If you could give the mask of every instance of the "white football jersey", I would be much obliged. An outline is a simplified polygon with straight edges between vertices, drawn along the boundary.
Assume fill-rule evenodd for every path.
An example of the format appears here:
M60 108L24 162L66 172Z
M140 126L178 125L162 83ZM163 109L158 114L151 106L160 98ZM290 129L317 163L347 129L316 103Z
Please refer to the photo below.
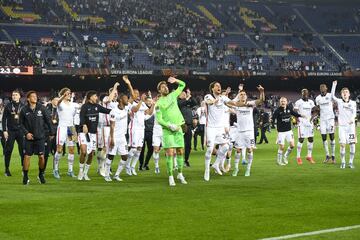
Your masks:
M199 124L206 124L206 108L204 107L199 107L196 111L197 114L199 118Z
M144 129L145 127L145 111L149 109L145 103L143 101L138 111L132 113L131 121L130 125L132 129ZM138 105L138 103L134 101L131 107L130 111L132 111L132 108Z
M249 131L254 131L254 125L253 110L255 105L255 101L250 101L246 103L251 106L237 107L236 106L235 110L237 117L237 127L240 132Z
M294 110L297 110L299 114L300 114L306 117L305 118L301 117L299 119L299 124L303 125L304 126L311 126L312 124L310 121L312 114L311 115L312 110L315 105L313 101L309 99L310 100L305 101L302 99L300 99L296 101L294 106Z
M226 112L227 106L224 104L230 101L228 97L220 95L219 97L219 101L215 104L209 105L207 103L207 127L219 128L224 127L225 120L226 121L228 121L228 114L226 114ZM211 100L215 100L214 96L210 94L207 94L204 99L207 101Z
M119 138L127 133L128 115L128 111L126 108L122 109L122 110L117 107L113 109L112 109L109 115L110 115L110 120L111 122L115 122L114 133L114 138Z
M110 116L109 118L108 114L99 113L99 125L102 126L110 126ZM113 109L117 107L118 103L116 101L108 102L108 96L105 96L103 100L103 102L102 106L108 109Z
M315 102L318 107L319 105L320 111L320 120L321 120L325 121L330 119L334 119L333 103L332 98L330 93L327 93L325 96L319 95L316 97Z
M67 127L74 126L74 118L76 114L77 104L72 102L69 102L68 104L64 102L61 102L57 107L57 111L59 119L59 126L63 127Z
M338 122L339 126L347 126L351 123L355 123L355 121L357 110L357 105L355 101L351 100L348 102L346 102L341 99L336 99L336 100L338 107Z
M158 135L162 135L162 128L161 126L156 119L156 116L154 119L154 124L153 131L154 135L156 133Z

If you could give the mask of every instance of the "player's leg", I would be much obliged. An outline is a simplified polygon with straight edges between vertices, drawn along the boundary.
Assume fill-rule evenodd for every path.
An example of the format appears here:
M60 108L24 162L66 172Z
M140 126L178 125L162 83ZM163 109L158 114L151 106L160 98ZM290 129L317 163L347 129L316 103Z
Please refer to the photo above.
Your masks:
M283 163L283 152L285 148L284 144L278 144L279 148L278 146L277 162L277 164L281 166L285 165L285 163Z
M29 183L28 173L30 165L30 161L31 157L33 154L33 142L31 141L25 140L24 143L24 148L25 146L24 152L25 150L23 165L23 184L26 185Z
M215 146L215 142L216 134L215 129L209 128L207 128L205 132L206 132L206 136L207 146L205 154L205 168L204 179L205 181L209 181L210 179L210 164L213 151Z
M67 134L66 128L60 126L59 125L57 129L56 142L56 152L54 156L53 168L53 172L54 178L59 179L60 179L59 167L59 163L62 156L63 150L63 146L66 140Z
M97 173L103 176L104 174L104 166L103 164L106 158L106 155L105 155L103 150L105 147L105 139L104 132L105 127L101 125L99 125L97 129ZM106 153L106 151L104 152Z
M313 137L308 137L307 148L308 152L307 153L306 161L307 160L312 164L316 163L315 162L312 156L313 146L314 142L313 144Z
M75 145L73 141L68 141L67 145L68 147L68 169L67 176L74 177L74 178L76 177L73 170L74 160L74 154L75 150L74 145Z
M355 155L355 151L356 137L356 132L355 125L352 125L348 127L348 141L350 150L349 151L349 168L354 168L354 164L353 163Z
M105 164L105 175L104 180L107 182L111 182L112 180L110 176L110 171L111 165L115 155L112 154L112 152L109 152L109 154L107 154L107 158ZM117 147L114 147L114 152L116 152Z
M236 147L235 157L234 162L234 169L232 175L233 176L237 176L239 171L239 166L242 150L241 148Z
M224 144L219 145L219 150L218 148L216 159L213 165L212 166L217 174L222 175L222 171L220 170L220 166L223 160L224 161L226 157L226 155L229 149L229 145L226 143L222 143Z
M45 178L44 177L45 162L44 155L45 145L45 141L43 140L39 140L35 142L34 151L35 154L38 155L38 164L39 170L38 179L41 184L45 184L46 182Z
M126 164L128 155L128 150L126 137L124 136L123 135L121 140L120 138L119 145L119 153L121 157L120 161L119 162L117 170L114 176L114 179L117 181L123 181L120 177L120 175L123 169L126 168Z
M86 163L84 169L84 179L87 181L91 180L88 176L88 172L90 168L92 161L93 156L95 153L97 146L97 139L96 134L89 134L90 141L88 143L88 147L87 152L88 154Z
M155 173L158 174L160 173L159 163L160 157L160 146L153 146L154 152L153 151L153 156L155 167Z
M180 147L181 148L176 148L177 159L178 165L178 172L177 179L183 184L187 184L187 182L183 174L184 160L184 148Z
M78 180L82 180L84 176L84 167L86 159L87 151L88 147L88 143L86 137L84 133L80 133L79 136L79 142L78 140L80 147L79 166L79 169Z
M292 131L289 131L286 136L285 140L290 143L289 144L289 145L284 155L283 162L284 164L288 164L288 158L295 146L295 142Z
M347 138L347 128L343 126L339 126L339 136L340 154L340 159L341 161L340 168L345 168L346 166L345 157L346 151L345 146L346 148Z
M330 140L331 156L332 164L335 164L335 148L336 150L335 146L336 148L335 140L335 136L334 132L332 133L330 133L329 136Z
M166 155L166 159L167 173L169 177L169 184L170 186L174 186L176 185L174 179L173 174L174 170L173 165L173 160L175 149L171 148L167 148L166 150L165 148Z
M355 147L356 149L355 145L356 146L354 142L349 144L350 149L349 153L350 151L349 158L349 168L354 168L354 164L353 163L355 155Z
M250 176L251 169L253 161L253 147L249 147L248 149L247 147L247 158L248 162L245 174L246 177Z
M234 141L231 141L229 144L229 149L226 155L226 161L225 172L229 172L231 168L231 161L232 153L234 146Z
M302 126L299 126L299 136L297 146L297 161L298 165L301 165L302 164L301 153L303 143L304 139L305 138L299 137L301 136L301 132L300 127Z

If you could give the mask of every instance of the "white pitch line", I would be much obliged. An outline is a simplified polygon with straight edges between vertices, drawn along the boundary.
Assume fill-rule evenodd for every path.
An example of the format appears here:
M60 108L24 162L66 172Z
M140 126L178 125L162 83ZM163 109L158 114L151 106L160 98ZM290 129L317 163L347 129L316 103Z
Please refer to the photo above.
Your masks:
M353 225L355 226L350 226L337 228L327 229L316 231L301 233L294 234L281 236L268 238L258 239L261 240L274 240L289 239L301 237L306 236L310 236L322 234L327 233L342 231L346 231L354 229L360 228L360 225Z

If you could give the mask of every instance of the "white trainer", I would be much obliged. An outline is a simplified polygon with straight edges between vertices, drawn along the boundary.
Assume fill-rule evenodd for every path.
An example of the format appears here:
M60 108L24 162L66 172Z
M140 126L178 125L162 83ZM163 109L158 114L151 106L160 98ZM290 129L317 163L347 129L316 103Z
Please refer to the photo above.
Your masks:
M169 176L169 186L172 186L170 187L175 186L176 186L176 184L174 180L173 176Z
M105 178L104 176L104 180L107 182L112 182L112 180L110 176L106 176Z
M207 168L206 167L204 175L204 179L205 181L209 181L210 179L210 170L211 169Z
M85 181L90 181L91 180L86 173L85 175L84 173L84 177Z
M180 180L181 183L183 184L187 184L187 180L186 182L185 178L182 173L180 173L177 175L177 179Z
M132 167L131 170L132 175L138 176L137 175L137 174L135 170L136 169Z
M83 180L84 176L84 172L83 171L79 171L78 178L79 181Z
M223 175L218 165L214 164L213 163L212 167L215 171L217 174L222 175Z
M346 167L346 163L344 162L342 162L340 166L341 169L345 169Z
M115 175L113 179L119 182L122 182L124 180L122 179L121 179L119 175Z

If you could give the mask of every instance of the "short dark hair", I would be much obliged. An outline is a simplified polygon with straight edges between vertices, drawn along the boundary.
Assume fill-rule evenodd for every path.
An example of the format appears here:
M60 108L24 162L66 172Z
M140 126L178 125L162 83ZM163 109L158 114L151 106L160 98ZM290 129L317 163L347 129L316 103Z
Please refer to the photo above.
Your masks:
M213 87L214 89L215 84L220 83L216 81L212 82L211 82L209 86L209 90L211 94L212 92Z
M86 100L88 101L92 96L97 94L97 92L93 90L91 90L87 92L86 95Z
M27 92L26 96L27 100L30 96L30 95L35 94L37 95L37 92L33 90L31 90Z
M20 90L19 89L15 89L12 91L12 95L13 93L17 93L21 96L22 95Z

